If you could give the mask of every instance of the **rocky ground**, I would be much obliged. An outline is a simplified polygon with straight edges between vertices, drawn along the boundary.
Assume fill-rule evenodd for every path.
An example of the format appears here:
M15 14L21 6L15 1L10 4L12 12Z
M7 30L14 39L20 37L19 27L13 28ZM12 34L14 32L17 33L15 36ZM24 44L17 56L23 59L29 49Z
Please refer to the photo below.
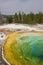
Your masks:
M2 47L0 43L0 65L7 65L5 61L3 60L2 55L2 51L1 47Z
M4 41L5 43L6 38L6 34L4 32L0 32L0 65L7 65L5 61L3 60L2 55L2 48Z

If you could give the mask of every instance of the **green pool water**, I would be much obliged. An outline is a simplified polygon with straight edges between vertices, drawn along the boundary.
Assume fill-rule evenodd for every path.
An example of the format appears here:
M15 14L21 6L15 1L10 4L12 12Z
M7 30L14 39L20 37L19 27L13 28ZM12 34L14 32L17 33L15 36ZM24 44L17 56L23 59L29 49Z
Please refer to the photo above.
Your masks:
M13 51L13 53L15 53L14 48L16 49L16 54L17 52L16 57L17 59L17 56L20 60L19 56L22 55L23 58L22 59L24 58L26 62L27 61L31 63L29 64L32 65L32 63L36 63L36 65L39 65L37 64L41 65L42 64L39 64L43 62L43 35L33 35L29 34L31 35L22 35L22 36L17 38L16 40L16 44L14 46L14 42L11 46L11 47Z

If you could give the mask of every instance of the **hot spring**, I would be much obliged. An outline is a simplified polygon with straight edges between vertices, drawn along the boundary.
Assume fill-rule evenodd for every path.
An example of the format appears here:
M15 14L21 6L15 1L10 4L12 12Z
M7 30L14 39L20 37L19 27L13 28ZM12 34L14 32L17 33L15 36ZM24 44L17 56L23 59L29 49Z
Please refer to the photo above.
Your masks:
M4 45L4 49L3 47L4 51L4 53L3 51L5 59L12 65L43 65L43 32L15 32L17 33L10 34L7 39Z

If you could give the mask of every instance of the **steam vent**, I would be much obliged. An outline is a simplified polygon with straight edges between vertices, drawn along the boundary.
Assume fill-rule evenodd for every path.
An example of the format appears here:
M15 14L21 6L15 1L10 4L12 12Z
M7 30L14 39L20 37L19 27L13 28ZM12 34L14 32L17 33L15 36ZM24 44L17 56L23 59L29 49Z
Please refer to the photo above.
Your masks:
M5 58L8 62L9 63L12 65L43 65L43 32L16 32L14 33L9 35L4 45L4 56Z

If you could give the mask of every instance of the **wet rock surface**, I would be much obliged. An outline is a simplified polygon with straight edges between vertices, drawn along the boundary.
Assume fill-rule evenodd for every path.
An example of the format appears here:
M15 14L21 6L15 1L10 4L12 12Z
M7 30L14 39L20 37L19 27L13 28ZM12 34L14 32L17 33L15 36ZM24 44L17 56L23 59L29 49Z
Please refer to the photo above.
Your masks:
M2 45L0 43L0 65L7 65L5 61L3 60L2 55Z
M0 65L7 65L5 61L3 60L2 55L2 48L4 41L5 43L6 35L2 32L0 32Z

